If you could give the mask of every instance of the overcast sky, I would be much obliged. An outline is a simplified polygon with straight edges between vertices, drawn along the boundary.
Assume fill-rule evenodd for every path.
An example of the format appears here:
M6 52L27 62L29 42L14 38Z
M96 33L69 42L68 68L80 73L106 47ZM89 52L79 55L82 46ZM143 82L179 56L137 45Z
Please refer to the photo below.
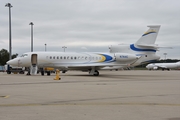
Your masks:
M147 25L161 25L158 37L156 43L160 46L169 46L174 48L172 49L161 49L156 53L164 59L166 57L162 54L167 52L167 58L176 59L180 59L180 0L0 0L0 49L5 49L9 50L9 12L8 7L4 7L6 3L11 3L13 7L11 8L12 26L12 54L18 53L20 55L31 50L30 46L31 40L30 26L29 23L33 21L34 25L33 27L34 33L34 51L45 51L45 44L47 44L47 51L63 51L62 46L66 46L67 47L66 51L71 52L73 51L78 52L82 51L93 52L109 52L108 46L123 43L135 43L148 28Z

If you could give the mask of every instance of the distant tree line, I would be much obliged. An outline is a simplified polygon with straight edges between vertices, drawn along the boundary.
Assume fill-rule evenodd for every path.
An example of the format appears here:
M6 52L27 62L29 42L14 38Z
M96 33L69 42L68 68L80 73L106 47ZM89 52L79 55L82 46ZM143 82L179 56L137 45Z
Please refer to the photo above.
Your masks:
M9 52L5 49L1 49L0 52L0 65L5 65L6 63L9 59ZM17 57L19 55L17 53L12 55L12 59Z

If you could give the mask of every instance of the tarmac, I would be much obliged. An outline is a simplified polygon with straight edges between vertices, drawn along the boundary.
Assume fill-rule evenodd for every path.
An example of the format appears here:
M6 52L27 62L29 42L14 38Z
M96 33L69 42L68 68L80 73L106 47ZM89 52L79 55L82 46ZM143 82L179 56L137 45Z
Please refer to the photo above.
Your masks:
M55 78L55 74L48 76L35 75L27 76L24 74L12 74L0 73L0 120L180 120L180 70L165 71L131 70L125 71L100 71L100 76L92 76L85 72L75 71L69 71L65 74L61 74L61 80L52 80Z

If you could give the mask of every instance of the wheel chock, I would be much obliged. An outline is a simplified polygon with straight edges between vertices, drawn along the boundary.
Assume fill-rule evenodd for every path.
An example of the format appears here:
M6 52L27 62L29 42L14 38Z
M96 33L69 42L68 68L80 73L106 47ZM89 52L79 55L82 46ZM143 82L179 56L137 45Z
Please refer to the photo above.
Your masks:
M56 70L56 78L55 76L54 80L61 80L60 76L60 72L57 68Z

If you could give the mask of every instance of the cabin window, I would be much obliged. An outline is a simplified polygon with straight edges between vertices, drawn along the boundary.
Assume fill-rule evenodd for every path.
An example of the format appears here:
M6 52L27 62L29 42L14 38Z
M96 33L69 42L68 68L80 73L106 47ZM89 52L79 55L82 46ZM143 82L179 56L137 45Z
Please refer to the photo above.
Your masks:
M57 56L57 59L59 59L59 56Z
M65 59L66 59L65 55L64 58Z
M76 59L76 57L73 58Z
M50 56L50 59L52 59L52 56Z
M52 58L55 59L55 56Z
M20 57L27 57L28 55L29 54L24 54Z
M147 55L144 56L147 57Z
M62 59L62 56L59 58Z
M73 59L72 55L71 58L72 59Z

